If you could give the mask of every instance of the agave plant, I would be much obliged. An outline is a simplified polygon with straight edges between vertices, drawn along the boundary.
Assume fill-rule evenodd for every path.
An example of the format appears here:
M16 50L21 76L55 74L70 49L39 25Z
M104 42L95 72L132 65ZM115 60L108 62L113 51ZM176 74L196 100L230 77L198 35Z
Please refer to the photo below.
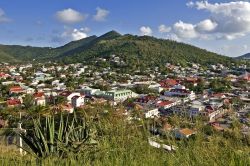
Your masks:
M73 117L68 116L65 118L61 113L60 119L58 124L55 117L56 116L45 117L45 125L42 124L42 119L40 118L33 120L34 128L30 130L25 133L19 133L19 134L25 143L28 147L28 149L25 148L23 149L29 153L34 154L38 157L42 157L42 158L50 156L63 156L70 153L77 153L87 151L85 150L90 149L98 143L94 140L95 134L95 130L91 130L87 124L84 119L77 118L75 113Z

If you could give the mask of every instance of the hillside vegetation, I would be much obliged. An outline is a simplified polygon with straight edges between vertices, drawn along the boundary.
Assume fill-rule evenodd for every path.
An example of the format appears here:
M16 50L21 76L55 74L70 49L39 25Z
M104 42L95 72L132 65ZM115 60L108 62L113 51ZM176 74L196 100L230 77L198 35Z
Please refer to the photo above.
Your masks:
M138 121L137 120L127 121L126 117L109 106L98 106L84 110L78 110L77 117L83 118L86 123L84 127L84 132L86 127L90 129L83 133L79 131L78 122L74 132L74 139L69 140L77 143L79 137L85 136L88 132L92 131L88 138L93 138L97 143L95 147L90 147L86 141L77 151L70 146L66 146L62 140L52 139L56 141L53 145L50 142L52 137L50 135L59 134L58 129L53 127L49 127L43 123L39 128L45 129L33 134L48 134L45 138L50 141L45 142L49 146L57 147L62 144L65 148L58 150L50 148L49 152L42 146L42 151L46 151L46 157L42 157L37 154L29 153L23 157L11 150L8 152L5 145L0 148L0 162L2 166L9 165L143 165L147 166L156 165L201 165L205 166L216 165L224 166L233 165L240 165L248 166L250 160L249 155L250 151L249 146L249 138L245 138L240 134L240 130L237 126L232 130L221 133L207 126L199 120L194 121L194 123L190 124L188 119L175 117L169 117L167 121L172 125L178 127L187 127L191 125L197 130L197 134L194 138L186 140L176 140L168 134L161 139L164 143L173 145L177 147L175 152L169 152L162 149L158 149L150 146L147 139L152 136L147 128L156 123L153 119ZM31 120L26 120L22 122L25 128L35 125L34 127L29 127L31 132L37 128L37 120L33 124ZM61 126L60 119L54 124L53 118L60 118L60 115L53 117L49 124L53 126L67 127L72 126L72 122ZM44 141L41 139L34 143L44 143ZM54 132L48 133L52 128ZM104 113L104 110L108 110L108 113ZM67 136L67 132L61 137ZM19 118L17 114L16 112L16 118ZM62 151L68 153L60 153ZM36 119L35 116L31 119ZM72 115L65 115L66 117Z
M147 67L156 66L161 66L168 62L175 64L185 64L189 62L199 63L203 65L208 64L222 63L223 64L230 64L234 60L231 58L216 54L190 45L169 40L158 39L153 37L144 36L122 35L114 31L111 31L99 37L93 36L77 41L71 42L63 46L55 48L51 48L47 47L43 48L35 47L14 46L0 45L0 60L9 62L16 61L22 62L23 61L31 61L35 59L39 61L57 61L67 63L83 62L87 63L91 62L97 58L109 58L113 54L117 55L125 62L127 67L129 67L141 65Z

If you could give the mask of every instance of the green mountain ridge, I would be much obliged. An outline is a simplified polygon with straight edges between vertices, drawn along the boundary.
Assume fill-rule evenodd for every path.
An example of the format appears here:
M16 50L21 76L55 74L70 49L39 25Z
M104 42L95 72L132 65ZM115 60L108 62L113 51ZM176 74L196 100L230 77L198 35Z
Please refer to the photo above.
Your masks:
M237 59L241 59L250 60L250 53L247 53L241 56L235 58Z
M235 60L232 58L216 54L200 48L186 44L174 41L154 38L155 37L130 35L131 34L122 35L115 31L111 31L99 37L95 36L91 36L80 40L71 42L63 46L55 48L45 47L17 46L0 45L0 60L10 62L26 62L35 59L38 61L57 61L65 63L72 63L79 62L88 63L93 61L97 58L110 58L112 54L119 56L125 63L127 67L136 67L143 66L141 67L161 66L168 62L175 64L184 64L188 62L200 63L201 64L215 64L217 63L228 64Z

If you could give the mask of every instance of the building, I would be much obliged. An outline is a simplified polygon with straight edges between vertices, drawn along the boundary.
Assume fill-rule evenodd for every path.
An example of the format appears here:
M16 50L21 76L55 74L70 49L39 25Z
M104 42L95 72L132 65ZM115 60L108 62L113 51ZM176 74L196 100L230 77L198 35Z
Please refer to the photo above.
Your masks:
M72 98L75 96L80 96L82 95L78 92L70 92L66 91L61 93L58 95L65 97L68 103L71 103L72 102Z
M165 92L164 94L165 96L174 97L184 97L189 99L190 100L194 100L196 97L195 93L193 91L189 91L189 90L185 88L186 87L181 85L177 85L175 86L171 89L170 90Z
M6 103L8 107L17 107L21 106L22 102L21 104L21 100L12 98L10 99L8 99Z
M174 133L175 133L175 137L178 139L188 138L196 133L196 132L192 130L187 128L182 128L184 129L176 129Z
M34 101L36 106L45 106L46 104L46 100L45 96L43 92L39 92L37 93L36 93L32 96L34 96Z
M118 101L122 101L120 102L124 101L129 98L133 98L138 96L138 95L130 90L110 90L112 91L108 91L104 93L104 98L109 99L107 100Z
M92 96L101 91L99 90L101 89L96 89L87 87L83 87L85 88L81 89L81 91L84 95L88 96Z
M174 101L158 101L156 105L158 108L163 109L168 109L176 105L177 103Z
M83 95L79 96L74 96L72 99L72 105L75 109L76 108L83 106L85 102L85 99Z
M205 109L205 106L202 102L198 101L193 101L193 102L188 111L189 117L193 118L198 116L202 114L202 113Z
M70 104L65 104L61 105L62 112L63 111L70 113L73 113L74 111L74 109L72 105Z
M146 119L147 118L153 118L158 116L159 115L159 111L158 108L153 108L147 107L149 108L143 108L144 114Z
M18 86L14 86L10 88L9 93L10 94L16 94L25 93L25 91L22 87Z

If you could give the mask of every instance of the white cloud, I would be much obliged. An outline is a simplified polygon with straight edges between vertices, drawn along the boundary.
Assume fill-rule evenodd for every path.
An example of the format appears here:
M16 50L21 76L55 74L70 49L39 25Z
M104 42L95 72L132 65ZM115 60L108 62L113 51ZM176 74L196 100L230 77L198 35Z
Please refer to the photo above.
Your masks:
M69 29L65 30L66 31L62 33L61 36L62 38L67 39L72 41L72 40L74 41L82 39L88 37L87 32L91 31L90 30L89 28L85 27L86 28L75 29L77 28L73 29Z
M197 27L195 27L198 32L210 32L214 30L215 30L215 29L218 25L217 23L212 21L213 20L207 19L205 20L204 20L200 22L195 26Z
M94 20L99 21L105 21L107 16L108 16L110 12L108 10L100 8L101 7L97 7L96 10L96 14L93 16Z
M146 28L146 26L142 26L140 29L141 36L142 35L151 36L153 32L151 28L147 26Z
M205 35L207 38L232 40L241 37L243 37L250 33L250 2L244 1L239 1L223 3L210 3L207 1L199 1L197 2L188 2L186 6L194 7L198 10L204 10L210 12L210 17L196 24L189 24L189 29L184 30L182 29L177 29L176 34L180 37L185 36L183 37L198 38L196 37L203 38Z
M185 23L181 21L178 22L173 25L173 30L176 35L180 38L188 39L197 38L198 36L198 34L195 29L195 25L187 23Z
M55 16L56 16L57 20L63 23L70 24L72 24L80 22L84 20L87 16L73 9L69 8L67 9L65 9L61 11L58 11Z
M0 23L8 22L11 20L8 18L7 17L5 13L4 10L3 11L0 7Z
M158 27L158 31L161 33L167 33L171 31L171 27L167 27L167 26L163 24Z

